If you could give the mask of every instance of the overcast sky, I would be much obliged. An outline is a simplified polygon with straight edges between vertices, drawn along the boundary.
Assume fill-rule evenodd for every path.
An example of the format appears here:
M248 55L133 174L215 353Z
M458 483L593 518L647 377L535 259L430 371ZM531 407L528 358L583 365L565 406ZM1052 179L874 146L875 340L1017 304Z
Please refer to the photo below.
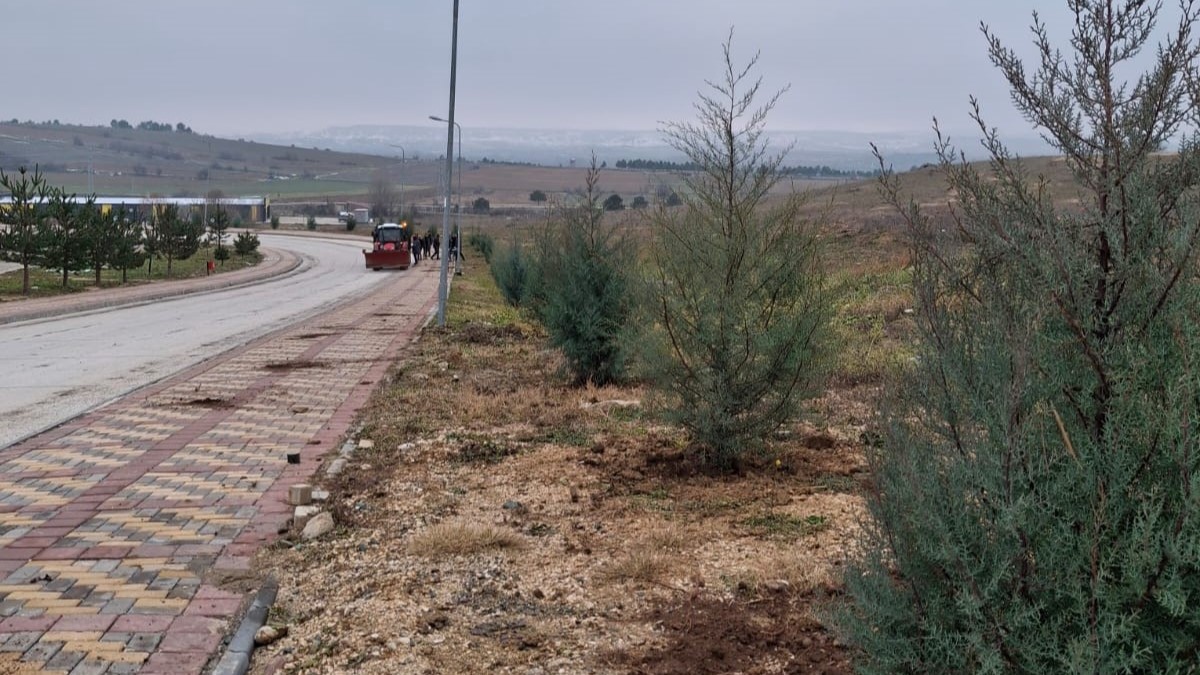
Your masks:
M767 125L778 130L906 131L927 129L934 114L951 128L966 128L968 95L979 96L989 120L1003 130L1024 133L1030 129L1010 106L1006 85L988 61L978 25L983 20L1012 45L1028 52L1030 12L1036 7L1056 35L1066 36L1071 23L1064 0L461 0L456 118L465 127L651 130L662 120L690 120L697 91L722 72L720 45L733 26L735 59L741 62L761 50L760 73L768 90L791 85ZM98 124L117 118L187 123L198 132L235 136L242 133L304 131L349 124L427 124L427 116L447 114L452 0L12 0L0 11L7 80L0 102L0 117Z

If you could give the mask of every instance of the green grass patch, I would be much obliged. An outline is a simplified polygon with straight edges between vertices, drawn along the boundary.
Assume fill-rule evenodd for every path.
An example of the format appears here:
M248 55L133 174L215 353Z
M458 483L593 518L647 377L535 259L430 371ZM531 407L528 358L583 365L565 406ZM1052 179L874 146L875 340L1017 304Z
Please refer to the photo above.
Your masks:
M535 442L576 447L588 447L591 443L591 435L589 429L574 426L570 427L553 427L543 430L532 438Z
M750 517L740 521L742 525L750 530L755 534L760 536L788 538L793 539L811 535L826 529L829 525L827 517L820 515L810 515L802 518L786 514L771 512Z
M31 290L28 296L22 296L22 270L18 269L0 275L0 299L15 300L24 297L47 297L75 293L96 287L94 271L88 270L70 273L66 288L62 284L61 271L34 268L30 268L30 282ZM173 260L171 275L167 277L166 260L156 259L149 271L145 264L136 269L128 270L126 285L139 284L167 280L206 276L206 263L212 256L212 248L203 246L195 255L185 260ZM262 258L260 253L242 257L235 254L225 261L216 265L216 274L233 271L258 264ZM101 271L100 288L121 286L121 271L105 269Z
M812 484L814 488L827 492L834 493L853 494L858 492L860 488L859 484L853 477L841 475L829 474L818 477Z
M507 441L485 436L470 436L461 438L455 456L456 461L466 464L495 464L519 453L519 449L513 444ZM451 440L456 440L452 435Z
M913 353L911 345L914 329L912 315L911 270L897 263L895 268L884 267L868 273L847 272L837 275L833 281L837 293L832 328L835 344L839 345L834 357L834 375L836 381L846 384L874 383L901 371L911 360Z

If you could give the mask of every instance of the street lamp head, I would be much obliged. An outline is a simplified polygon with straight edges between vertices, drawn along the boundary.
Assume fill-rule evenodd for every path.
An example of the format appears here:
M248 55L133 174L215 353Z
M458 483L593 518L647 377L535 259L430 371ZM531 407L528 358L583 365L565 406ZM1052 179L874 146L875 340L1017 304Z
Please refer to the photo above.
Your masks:
M434 115L430 115L429 118L430 119L434 121L441 122L447 122L447 120Z

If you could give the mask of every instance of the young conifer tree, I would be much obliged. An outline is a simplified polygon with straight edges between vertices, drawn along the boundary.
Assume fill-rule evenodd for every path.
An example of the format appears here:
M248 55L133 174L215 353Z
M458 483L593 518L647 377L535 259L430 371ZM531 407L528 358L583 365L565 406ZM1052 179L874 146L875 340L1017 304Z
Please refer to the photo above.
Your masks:
M22 294L29 295L31 288L29 268L37 262L43 247L40 231L47 212L45 206L52 190L36 165L31 173L24 167L20 167L16 175L6 174L0 169L0 187L9 193L11 200L1 215L7 226L0 231L0 259L22 264Z
M793 192L768 204L768 194L782 179L780 168L786 151L771 153L763 136L766 117L783 91L759 105L755 102L762 81L750 79L757 55L744 67L735 66L731 52L731 38L723 46L725 72L695 104L700 117L696 123L670 123L665 126L666 139L699 169L685 178L681 209L661 204L650 217L654 233L650 324L657 339L645 344L662 348L645 359L652 376L666 393L670 416L690 431L707 465L720 469L734 469L744 451L759 447L763 438L794 415L800 401L823 381L823 338L830 311L829 293L819 263L815 226L801 217L802 198Z
M551 220L536 236L538 290L540 294L535 309L547 329L551 343L562 351L571 378L576 385L593 384L601 387L625 377L629 349L628 340L635 303L631 290L631 267L634 263L623 226L605 219L598 188L600 171L594 156L586 177L583 197L578 204L556 210Z
M1075 17L1067 55L1054 48L1048 28L1033 18L1038 61L1031 69L984 25L991 60L1008 80L1018 107L1059 152L1075 181L1065 188L1050 183L1008 152L971 102L991 162L970 166L938 134L942 168L953 194L951 226L900 198L897 177L886 171L882 184L909 226L921 338L912 375L897 388L881 446L868 452L874 475L861 555L846 571L847 600L838 613L847 639L861 650L860 673L1183 673L1200 669L1200 290L1195 249L1200 232L1200 154L1194 69L1199 51L1192 34L1199 12L1191 1L1182 2L1179 20L1156 51L1148 52L1161 4L1136 0L1070 0ZM1149 67L1130 82L1120 79L1141 64ZM1169 144L1178 144L1172 155L1157 154Z

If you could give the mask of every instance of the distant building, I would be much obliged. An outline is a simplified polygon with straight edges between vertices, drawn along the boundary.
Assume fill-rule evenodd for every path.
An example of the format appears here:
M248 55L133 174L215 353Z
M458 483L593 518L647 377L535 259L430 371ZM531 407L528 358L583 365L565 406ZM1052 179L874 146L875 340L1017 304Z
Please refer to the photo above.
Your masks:
M212 200L201 197L180 198L176 197L96 197L96 203L105 214L123 206L136 219L147 219L154 206L176 205L183 217L190 218L192 213L197 213L204 217L218 205L227 211L231 221L240 220L244 223L261 223L270 220L270 202L268 197L252 197L224 198ZM0 197L0 212L11 202L11 197ZM87 198L77 196L74 200L78 203L84 203Z

